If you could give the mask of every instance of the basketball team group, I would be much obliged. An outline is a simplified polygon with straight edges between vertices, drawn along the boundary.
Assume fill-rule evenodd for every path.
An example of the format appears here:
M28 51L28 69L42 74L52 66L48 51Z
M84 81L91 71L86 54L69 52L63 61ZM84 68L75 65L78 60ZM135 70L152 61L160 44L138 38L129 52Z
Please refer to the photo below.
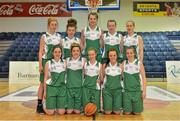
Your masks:
M117 26L115 20L107 20L107 27L108 31L104 32L97 24L98 20L98 14L94 12L88 13L88 26L83 29L81 33L81 38L77 38L75 35L77 28L77 21L71 17L67 22L66 29L66 35L63 39L57 31L58 27L58 19L53 17L48 18L48 29L46 33L41 36L39 50L39 62L40 82L38 90L38 94L37 113L50 115L57 114L63 115L64 114L79 114L84 112L84 107L89 103L94 103L97 107L97 112L101 112L104 114L126 115L135 114L140 114L143 110L143 101L146 96L146 78L143 63L143 42L142 37L134 32L135 25L134 21L127 21L126 24L127 34L123 35L117 32L116 28Z

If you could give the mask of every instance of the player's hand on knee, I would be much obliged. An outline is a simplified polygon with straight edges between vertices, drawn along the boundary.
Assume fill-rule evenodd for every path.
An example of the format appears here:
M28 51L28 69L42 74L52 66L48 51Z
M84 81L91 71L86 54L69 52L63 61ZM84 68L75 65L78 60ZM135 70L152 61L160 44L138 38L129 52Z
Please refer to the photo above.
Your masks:
M43 97L45 100L46 98L46 92L44 92Z
M145 99L146 97L146 92L144 91L142 91L142 99Z
M43 71L43 67L41 66L43 65L39 66L39 73L42 73Z

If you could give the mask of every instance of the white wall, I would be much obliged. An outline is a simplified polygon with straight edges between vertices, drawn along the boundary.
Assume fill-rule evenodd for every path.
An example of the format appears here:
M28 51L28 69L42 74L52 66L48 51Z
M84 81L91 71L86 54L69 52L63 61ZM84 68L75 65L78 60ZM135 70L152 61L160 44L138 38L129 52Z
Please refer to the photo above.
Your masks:
M100 11L99 14L99 26L106 30L106 23L108 19L114 19L117 21L118 25L118 30L123 31L125 31L125 24L127 20L134 20L136 23L136 31L165 31L180 30L180 17L137 17L133 16L133 7L132 0L121 0L121 7L119 12L119 10L111 11ZM47 17L7 17L5 18L1 17L0 20L0 32L42 32L47 30ZM80 31L86 24L87 26L87 16L88 12L86 11L73 11L73 16L78 22L78 31ZM62 17L64 18L59 18L59 31L65 31L67 21L70 17ZM38 2L47 1L49 0L38 0ZM20 1L25 2L27 0L17 0L15 1ZM0 2L4 1L13 1L11 0L1 0ZM64 0L51 0L54 1L66 1Z

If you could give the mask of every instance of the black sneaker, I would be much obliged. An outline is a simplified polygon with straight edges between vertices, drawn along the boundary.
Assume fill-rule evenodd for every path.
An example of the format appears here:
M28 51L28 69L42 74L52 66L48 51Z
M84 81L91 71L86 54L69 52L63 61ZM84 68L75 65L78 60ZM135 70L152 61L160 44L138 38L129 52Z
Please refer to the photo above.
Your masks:
M45 114L45 111L43 109L43 105L42 104L38 104L37 107L36 112L40 114Z

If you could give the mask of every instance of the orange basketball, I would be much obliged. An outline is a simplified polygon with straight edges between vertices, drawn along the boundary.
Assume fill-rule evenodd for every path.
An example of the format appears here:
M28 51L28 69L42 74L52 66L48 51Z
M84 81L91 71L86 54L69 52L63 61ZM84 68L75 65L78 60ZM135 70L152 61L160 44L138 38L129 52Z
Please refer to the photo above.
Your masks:
M97 106L93 103L87 103L84 109L85 115L87 116L91 116L95 114L97 110Z

